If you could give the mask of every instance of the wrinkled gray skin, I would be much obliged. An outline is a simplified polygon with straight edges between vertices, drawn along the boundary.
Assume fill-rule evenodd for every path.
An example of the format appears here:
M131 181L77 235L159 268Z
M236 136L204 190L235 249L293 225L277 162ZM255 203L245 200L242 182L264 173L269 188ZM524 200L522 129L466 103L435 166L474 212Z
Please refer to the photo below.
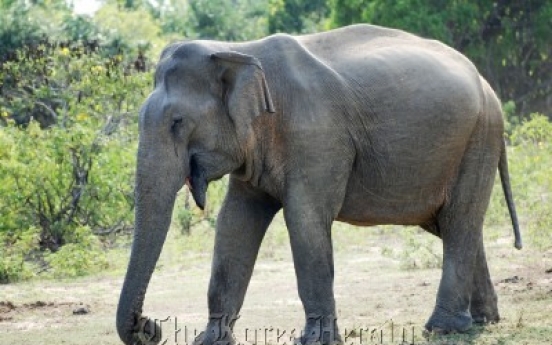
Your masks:
M192 41L174 44L164 50L155 75L155 87L140 112L140 137L136 175L136 226L131 256L117 312L117 329L124 344L155 343L161 338L152 321L142 316L143 299L170 223L176 193L188 180L197 205L203 208L208 183L230 173L228 192L218 218L208 302L210 316L206 331L196 342L210 345L217 340L232 340L231 330L242 305L261 241L275 213L283 208L291 242L300 298L304 307L306 322L302 343L340 341L336 334L327 333L321 339L316 327L331 325L336 312L333 288L334 269L330 228L334 220L365 226L384 224L418 225L442 239L444 250L442 275L435 308L425 328L436 332L465 331L475 322L495 322L499 320L496 295L489 275L482 239L482 226L496 171L500 171L516 234L516 246L521 247L509 184L500 103L491 88L465 56L438 42L424 39L399 31L364 24L323 33L297 37L276 35L257 41L242 43Z

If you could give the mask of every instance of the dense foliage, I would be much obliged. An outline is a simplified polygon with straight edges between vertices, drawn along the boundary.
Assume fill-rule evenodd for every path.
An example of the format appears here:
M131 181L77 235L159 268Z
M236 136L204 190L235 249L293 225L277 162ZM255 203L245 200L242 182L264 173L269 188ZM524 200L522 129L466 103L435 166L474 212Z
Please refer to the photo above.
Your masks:
M136 144L136 110L148 91L151 75L141 73L130 73L117 56L106 58L97 52L86 52L80 49L40 46L36 49L20 51L14 61L5 62L0 69L0 82L3 86L0 95L0 113L4 127L0 132L0 238L12 252L10 257L36 255L43 258L47 252L65 253L73 246L85 245L87 249L94 244L85 234L101 234L117 232L132 227L134 157ZM13 279L13 267L3 262L9 267L0 268L0 281ZM95 257L90 250L83 250L78 258ZM59 261L50 255L46 261L54 265ZM71 260L67 264L79 265L79 261Z
M154 62L164 45L176 39L191 38L230 40L251 40L276 32L307 33L362 22L391 26L443 41L463 52L475 63L504 101L513 188L523 228L531 241L543 249L552 247L548 230L552 225L549 209L552 180L549 168L552 164L552 126L550 122L552 97L552 3L534 0L523 1L499 0L470 1L408 0L390 2L381 0L156 0L105 0L94 15L75 15L68 0L0 0L0 283L29 278L40 272L55 277L83 275L106 267L105 248L115 234L131 230L133 225L133 180L137 131L137 110L150 89ZM213 226L225 189L225 180L210 185L208 208L204 213L193 207L185 190L180 193L175 210L175 225L186 235L198 221ZM506 225L508 218L500 188L495 188L487 223ZM435 256L412 235L411 245L432 265Z

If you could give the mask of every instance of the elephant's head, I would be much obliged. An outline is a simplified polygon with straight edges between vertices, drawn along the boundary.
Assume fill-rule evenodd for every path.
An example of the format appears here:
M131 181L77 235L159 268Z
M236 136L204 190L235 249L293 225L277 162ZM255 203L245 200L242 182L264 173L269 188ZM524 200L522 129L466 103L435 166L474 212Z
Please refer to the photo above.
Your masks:
M229 173L242 169L247 170L245 162L249 153L251 142L250 138L252 122L257 115L273 111L271 98L260 62L254 57L225 49L214 49L205 43L188 42L171 46L163 53L155 74L155 88L141 109L139 123L140 138L137 159L135 197L135 231L131 255L117 311L117 331L125 344L146 343L155 343L160 339L153 324L141 316L145 293L168 230L177 192L187 181L196 203L200 208L204 208L208 183Z

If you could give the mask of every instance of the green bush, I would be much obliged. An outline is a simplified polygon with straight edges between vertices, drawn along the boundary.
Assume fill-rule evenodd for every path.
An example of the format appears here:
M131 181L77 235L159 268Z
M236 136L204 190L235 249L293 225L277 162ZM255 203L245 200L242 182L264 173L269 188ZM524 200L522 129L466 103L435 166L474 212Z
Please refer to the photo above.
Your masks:
M546 116L538 113L534 113L530 115L528 120L524 120L521 124L514 128L510 137L511 140L514 145L523 145L530 144L543 146L552 143L552 124Z
M550 205L552 204L552 174L549 173L552 166L552 142L538 142L528 141L511 148L509 159L513 193L521 224L521 231L526 242L533 246L543 250L552 248L552 214ZM526 128L520 127L522 133ZM548 135L552 134L551 130Z
M0 233L33 226L41 228L40 247L55 250L67 242L66 238L80 225L89 225L100 232L110 228L130 226L132 219L132 184L134 160L134 144L122 141L115 137L107 137L100 131L82 124L75 124L69 129L57 126L42 131L36 122L32 121L25 129L14 126L5 127L0 133L0 191L2 195L0 202L0 209L3 215L0 225Z
M75 228L68 240L72 242L66 244L55 253L49 253L45 255L45 260L49 267L49 275L56 278L81 276L96 272L109 267L105 253L102 248L98 237L94 235L89 227L85 226Z
M0 203L4 216L8 215L10 222L4 221L0 229L6 232L15 226L23 226L35 221L46 231L51 231L53 236L57 238L56 232L63 231L63 222L70 223L75 218L84 190L87 186L92 165L100 148L92 147L95 140L94 132L82 126L75 126L69 131L58 126L42 131L36 122L32 121L25 129L12 126L4 128L0 135L2 146L1 162L3 199Z
M44 33L41 31L38 23L29 17L29 9L21 4L14 3L12 6L5 6L0 1L0 62L13 57L13 52L25 45L38 44L43 38Z
M33 264L29 262L28 257L37 247L39 239L39 230L36 228L30 228L24 231L6 233L0 232L0 245L3 248L0 252L0 284L18 281L32 277L36 269Z
M512 186L513 196L517 211L523 239L531 245L541 249L547 249L552 248L552 213L550 207L552 200L552 175L550 171L552 164L552 123L545 116L538 114L531 114L528 119L513 127L508 138L512 145L508 147L508 157L510 178ZM486 227L498 225L505 230L500 233L506 236L511 236L510 217L507 210L502 189L500 185L500 180L497 176L489 209L487 213L486 222ZM500 235L496 233L492 236Z
M45 53L39 56L24 51L18 52L18 61L4 63L0 68L0 119L4 126L0 131L0 234L16 239L23 238L22 229L38 228L38 241L25 252L16 240L5 241L8 248L6 256L29 259L29 254L40 249L42 253L56 252L48 255L46 261L54 276L81 275L103 264L88 237L79 235L83 230L96 234L108 234L131 228L133 220L133 184L137 138L137 111L149 87L151 75L131 73L120 63L121 57L107 58L98 53L66 48L43 47ZM6 275L4 281L12 281L13 275Z

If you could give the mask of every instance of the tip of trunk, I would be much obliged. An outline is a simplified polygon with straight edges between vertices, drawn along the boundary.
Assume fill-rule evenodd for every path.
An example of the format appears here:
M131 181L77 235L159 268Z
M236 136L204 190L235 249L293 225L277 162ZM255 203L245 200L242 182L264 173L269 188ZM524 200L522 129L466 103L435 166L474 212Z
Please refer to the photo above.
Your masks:
M117 319L117 329L120 339L127 345L157 345L162 339L162 332L159 324L147 317L140 316L138 317L133 317L129 320Z

